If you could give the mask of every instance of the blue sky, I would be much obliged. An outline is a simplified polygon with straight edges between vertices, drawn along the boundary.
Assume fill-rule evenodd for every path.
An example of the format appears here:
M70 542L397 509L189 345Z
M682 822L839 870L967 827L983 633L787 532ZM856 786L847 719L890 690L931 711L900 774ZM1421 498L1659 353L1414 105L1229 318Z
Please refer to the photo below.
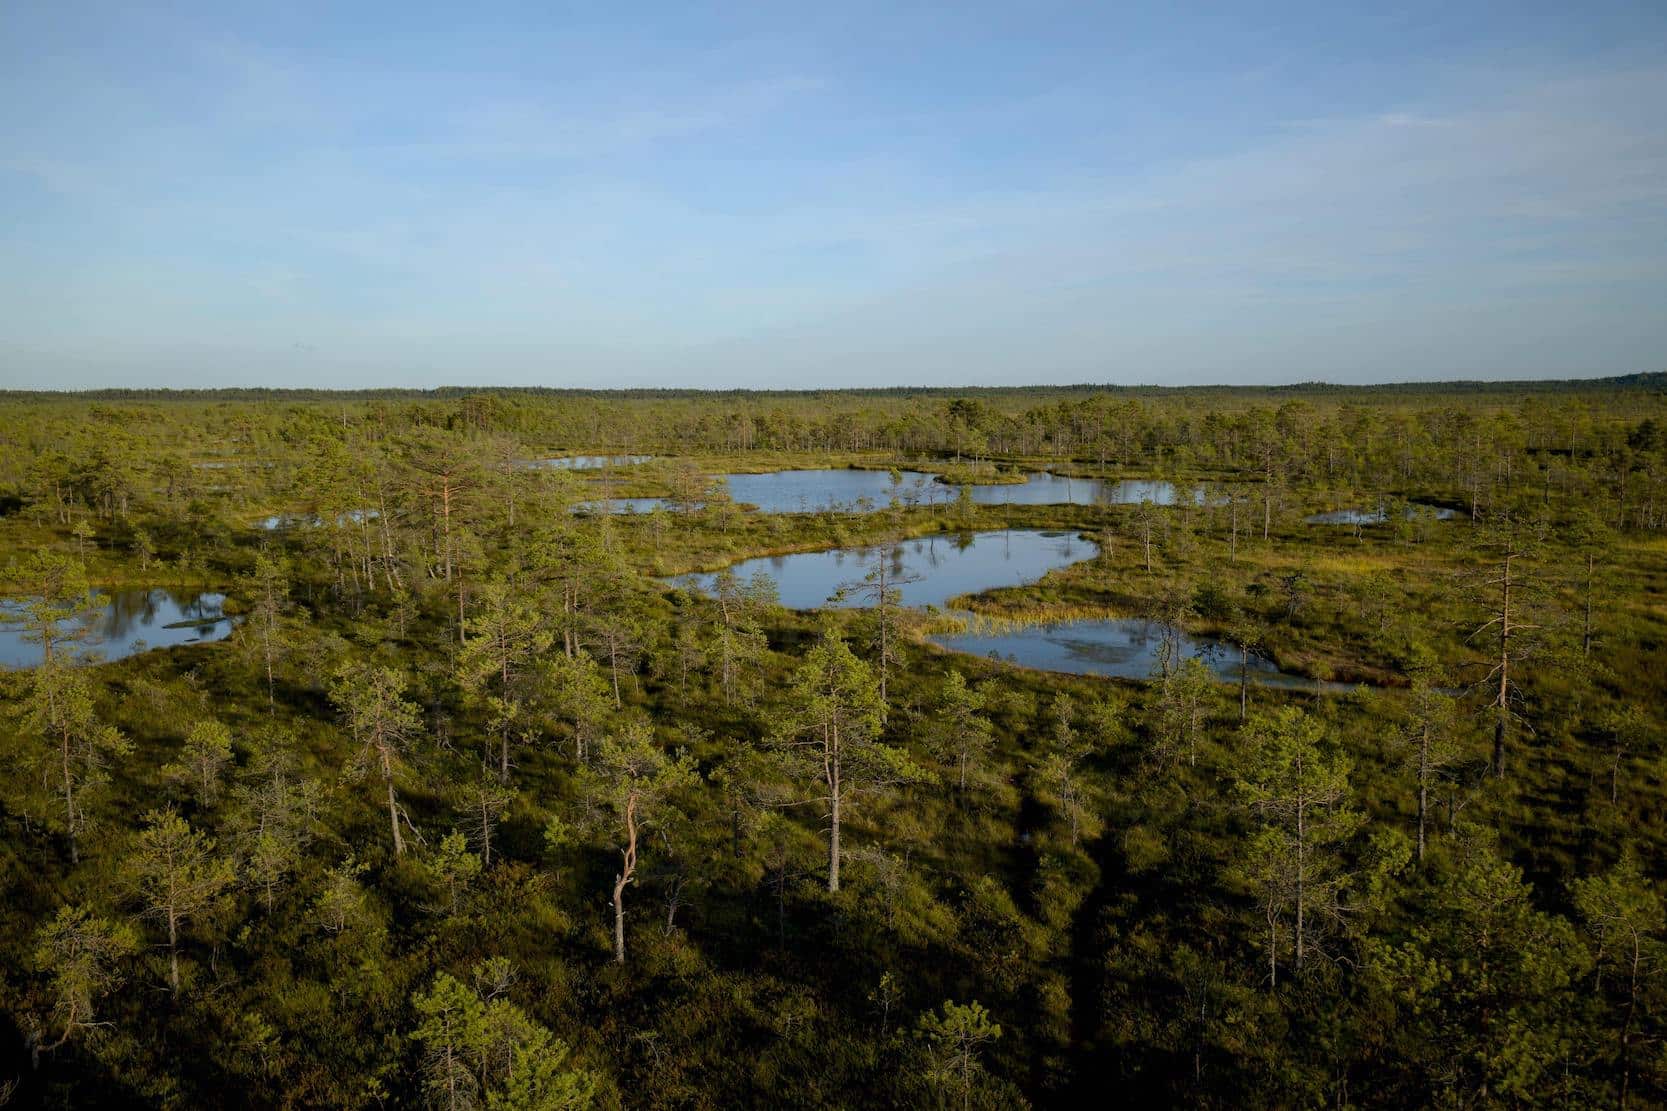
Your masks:
M0 10L0 387L461 384L787 386L1076 382L1167 383L1581 376L1667 369L1667 4L1219 4L458 5L16 4Z

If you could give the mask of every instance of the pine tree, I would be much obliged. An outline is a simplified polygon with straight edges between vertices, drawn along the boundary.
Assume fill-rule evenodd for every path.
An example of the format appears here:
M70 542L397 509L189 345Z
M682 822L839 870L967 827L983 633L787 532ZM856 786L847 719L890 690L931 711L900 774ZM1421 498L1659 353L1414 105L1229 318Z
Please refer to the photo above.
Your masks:
M1347 881L1339 856L1339 847L1358 828L1360 817L1348 808L1350 762L1326 742L1326 724L1289 705L1270 717L1252 719L1245 755L1247 769L1237 785L1240 796L1258 825L1246 851L1242 872L1258 895L1268 932L1267 953L1270 988L1278 985L1279 924L1289 915L1293 970L1300 975L1308 958L1317 952L1325 927L1338 925L1344 912L1341 897Z
M827 887L832 893L840 889L841 837L845 809L863 792L915 778L924 778L903 754L878 742L882 703L871 667L854 655L842 637L831 627L810 651L794 677L787 710L774 735L774 744L786 757L793 773L815 785L819 793L809 800L826 805L829 824Z
M214 902L230 887L236 875L232 859L216 854L214 840L194 829L173 810L151 811L126 863L126 873L144 917L160 921L166 929L169 960L168 980L174 996L181 991L179 957L180 935L184 926L206 914Z
M946 1000L939 1011L926 1013L919 1021L918 1032L928 1047L932 1062L929 1078L937 1086L958 1096L961 1107L969 1107L976 1078L981 1070L980 1054L983 1047L1003 1036L1001 1026L991 1020L989 1013L979 1002L961 1004Z
M138 949L138 939L127 924L95 915L88 907L64 906L35 933L34 966L48 977L51 1003L49 1023L56 1036L51 1042L35 1042L34 1055L61 1047L78 1035L105 1025L97 1017L98 1001L123 985L121 963Z
M499 735L499 777L505 782L509 779L511 739L526 699L524 679L531 663L551 646L552 638L534 604L515 586L504 579L492 579L477 588L475 614L466 622L464 643L457 662L458 681L465 690L477 696L487 696L495 732Z
M958 670L951 669L946 675L928 724L928 747L939 760L954 767L958 792L966 793L969 773L974 771L993 745L993 727L984 713L986 698L984 692L970 686Z
M404 855L405 845L401 829L405 815L397 800L396 781L403 769L408 748L421 726L418 708L404 698L406 679L394 669L368 664L346 664L339 668L329 696L346 721L356 749L347 771L354 777L362 776L373 766L379 771L385 791L394 855Z
M675 794L697 780L692 762L682 755L669 755L656 740L649 724L635 719L608 733L597 747L596 757L587 775L587 796L596 807L594 820L602 825L620 853L620 864L612 884L612 905L614 913L614 960L622 964L625 959L625 892L637 874L640 848L645 833L656 826L664 829L667 805Z
M1628 850L1610 872L1578 879L1572 885L1573 902L1596 947L1596 991L1610 1002L1618 1017L1613 1056L1620 1077L1617 1106L1627 1106L1637 1065L1636 1050L1651 1038L1651 1025L1660 1023L1661 1013L1650 1009L1649 1002L1662 1003L1658 982L1667 950L1667 904L1658 885L1644 874L1636 854Z
M221 722L209 719L197 723L188 735L175 760L163 766L161 776L173 782L188 785L194 790L200 806L211 806L217 798L225 771L233 759L231 730Z

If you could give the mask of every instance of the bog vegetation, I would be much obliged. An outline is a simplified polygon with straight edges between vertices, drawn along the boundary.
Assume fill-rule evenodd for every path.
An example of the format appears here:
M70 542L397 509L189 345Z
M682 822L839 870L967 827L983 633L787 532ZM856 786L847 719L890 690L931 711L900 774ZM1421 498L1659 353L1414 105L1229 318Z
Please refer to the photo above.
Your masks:
M0 396L0 571L19 662L0 679L0 1102L58 1106L823 1107L1143 1105L1260 1106L1652 1106L1667 1102L1667 781L1667 380L1648 376L1608 382L1378 389L889 391L800 395L516 392ZM969 592L950 615L901 605L910 574L883 555L889 541L1010 529L1080 534L1083 557L1030 584ZM972 616L1002 624L1140 617L1157 641L1152 674L1133 681L1064 674L934 648L926 635ZM100 660L95 635L104 592L132 587L225 594L222 638ZM1037 472L1171 482L1169 504L1001 504L906 493L904 470L997 484ZM722 474L813 467L895 471L895 497L769 513L731 500ZM854 553L836 606L787 610L767 577L716 576L704 591L671 580L761 555L878 545L881 558ZM1289 690L1230 678L1254 656L1324 684ZM1182 650L1189 637L1214 638L1230 659L1216 667ZM609 513L625 497L661 498L646 512ZM1364 509L1341 525L1308 517Z

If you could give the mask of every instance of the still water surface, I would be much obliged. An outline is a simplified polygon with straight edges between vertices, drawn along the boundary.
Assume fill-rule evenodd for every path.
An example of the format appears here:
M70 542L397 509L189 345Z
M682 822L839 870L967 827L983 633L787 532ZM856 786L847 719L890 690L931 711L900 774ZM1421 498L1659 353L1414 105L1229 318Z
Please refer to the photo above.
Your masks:
M1314 514L1304 519L1306 523L1353 525L1366 525L1384 523L1388 518L1388 508L1381 505L1374 510L1354 509L1344 509ZM1418 503L1409 503L1405 511L1405 516L1409 521L1421 513L1428 513L1438 520L1451 520L1459 514L1454 509Z
M995 587L1029 584L1054 569L1094 557L1098 548L1072 532L1048 530L1010 530L918 538L880 548L846 548L748 560L729 568L741 580L762 572L775 583L783 606L805 610L828 604L850 606L864 604L860 597L837 598L841 588L860 581L873 567L876 554L883 554L893 575L919 577L899 587L904 605L944 607L949 598ZM1157 667L1160 636L1156 625L1140 619L1108 619L1033 626L996 633L973 632L930 637L930 641L949 650L987 656L1042 670L1133 679L1148 679ZM1187 635L1182 642L1182 655L1200 657L1220 679L1239 680L1239 653L1224 642ZM1252 656L1246 669L1250 681L1263 685L1312 690L1347 690L1347 685L1323 683L1280 671L1272 662ZM699 574L674 578L675 585L709 592L715 575Z
M724 476L734 501L752 505L767 513L817 512L833 508L854 509L863 501L870 510L888 508L894 501L905 507L940 505L955 501L960 487L937 481L934 474L918 471L901 471L902 482L893 484L888 472L845 469L789 470L758 474L732 474ZM979 504L1045 505L1050 504L1097 505L1136 504L1144 500L1161 505L1173 504L1178 492L1171 482L1154 480L1100 480L1039 473L1029 475L1023 483L995 484L971 484L971 498Z
M1012 631L934 636L931 642L954 651L989 657L1040 670L1131 679L1148 679L1158 670L1161 633L1156 623L1130 618L1030 626ZM1182 635L1182 657L1201 659L1219 679L1236 682L1240 679L1240 655L1235 646L1217 639ZM1245 670L1251 683L1290 689L1345 691L1353 688L1346 684L1328 683L1284 672L1269 660L1252 655Z
M942 607L950 597L995 587L1029 584L1054 569L1093 557L1098 549L1072 532L1049 530L1012 530L961 534L938 534L875 548L845 548L752 559L734 565L729 569L743 581L761 572L775 581L781 603L791 609L813 609L828 603L843 584L860 581L873 568L875 555L883 555L894 576L916 578L899 586L903 605ZM673 584L708 591L715 576L709 573L676 577ZM863 604L856 598L838 603L853 606Z
M89 634L83 645L105 660L120 659L146 649L220 640L230 635L234 621L222 613L225 595L218 593L162 588L121 589L102 592L107 603L88 620ZM41 659L41 646L27 641L15 620L19 610L16 602L0 600L0 666L13 668L37 666Z
M656 458L651 455L577 455L530 461L527 465L533 467L579 470L601 469L611 467L635 465L648 462Z
M1139 504L1145 500L1157 505L1174 505L1178 493L1175 484L1160 480L1106 480L1041 473L1029 475L1023 484L977 484L972 487L972 500L982 504L1042 505L1046 504L1101 505ZM1197 504L1203 504L1204 494L1200 491L1193 495Z

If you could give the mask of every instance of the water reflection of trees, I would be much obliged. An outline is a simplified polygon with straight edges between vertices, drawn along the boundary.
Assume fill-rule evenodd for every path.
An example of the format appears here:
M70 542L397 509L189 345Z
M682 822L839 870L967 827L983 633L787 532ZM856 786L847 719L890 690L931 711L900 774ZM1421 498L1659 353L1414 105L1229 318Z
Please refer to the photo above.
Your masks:
M106 605L95 619L94 634L101 642L123 644L130 642L142 631L156 630L188 622L194 635L205 635L226 618L223 613L224 595L219 593L153 588L110 591L105 593ZM151 640L159 639L153 632Z

